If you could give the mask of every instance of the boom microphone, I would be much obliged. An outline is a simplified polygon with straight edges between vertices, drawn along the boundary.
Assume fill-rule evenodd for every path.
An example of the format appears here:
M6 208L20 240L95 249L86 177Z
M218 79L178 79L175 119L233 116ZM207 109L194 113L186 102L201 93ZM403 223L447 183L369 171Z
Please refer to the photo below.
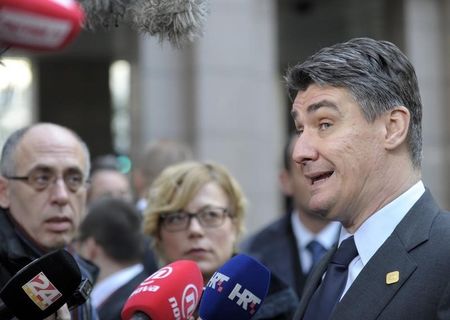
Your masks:
M205 289L200 303L199 314L202 320L244 320L252 318L259 308L267 294L270 281L270 271L263 265L249 256L242 254L235 256L222 266L210 279Z
M168 40L176 47L181 47L183 44L194 41L198 36L202 35L202 30L208 12L208 8L206 0L162 0L156 1L137 1L130 7L129 12L130 19L133 27L142 33L147 33L151 35L159 35L159 41Z
M19 319L43 319L53 314L65 304L73 295L77 290L81 282L81 272L75 260L70 253L62 249L47 254L33 261L20 270L15 276L11 278L1 290L0 295L3 304L0 304L0 319L11 319L15 316Z
M129 24L132 28L143 34L148 34L152 36L158 35L160 41L167 40L172 43L175 47L180 47L186 43L191 42L198 37L202 35L204 25L208 12L208 0L136 0L132 1L126 0L78 0L84 8L86 13L86 27L92 30L98 27L103 27L118 26L120 22L124 21Z
M73 40L80 31L84 16L81 6L75 0L0 0L0 44L6 47L18 47L35 50L48 51L61 49Z
M155 320L185 320L189 319L196 309L198 303L202 292L203 284L203 279L200 269L194 261L184 260L179 260L168 265L158 270L140 284L129 297L125 304L121 314L122 320L139 319L146 320L150 319Z

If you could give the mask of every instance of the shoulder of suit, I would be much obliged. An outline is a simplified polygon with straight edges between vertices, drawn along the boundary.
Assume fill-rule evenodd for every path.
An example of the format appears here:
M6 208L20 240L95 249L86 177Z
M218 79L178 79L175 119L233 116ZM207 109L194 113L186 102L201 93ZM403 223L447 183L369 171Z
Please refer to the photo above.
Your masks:
M260 248L263 241L266 246L282 241L288 237L289 229L290 231L289 225L290 221L289 216L285 216L278 219L266 226L262 229L254 233L247 238L242 242L241 247L244 251L250 251L254 248Z

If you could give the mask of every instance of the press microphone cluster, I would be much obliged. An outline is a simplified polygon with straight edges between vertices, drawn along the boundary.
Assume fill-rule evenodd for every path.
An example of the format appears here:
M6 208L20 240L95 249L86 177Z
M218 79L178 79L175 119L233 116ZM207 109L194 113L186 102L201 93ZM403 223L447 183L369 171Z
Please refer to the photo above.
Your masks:
M0 45L4 47L16 47L38 51L52 51L61 50L73 41L83 27L94 31L98 27L107 28L112 25L116 26L124 22L140 33L159 37L160 41L167 40L176 47L180 47L187 43L191 42L203 34L203 29L208 12L208 0L52 0L0 0Z
M192 261L183 260L175 262L164 267L156 272L140 284L128 299L122 311L122 320L188 320L194 314L199 303L199 314L202 320L245 320L250 319L254 316L266 297L270 281L270 272L266 267L247 255L239 254L228 261L213 275L202 292L203 281L201 272L196 263Z
M249 256L240 253L232 258L213 274L206 286L200 303L199 314L202 320L242 320L251 319L256 313L262 304L267 294L270 281L270 271L263 265Z
M201 271L195 262L186 260L181 260L170 264L158 270L140 284L130 296L125 304L121 314L123 320L149 320L186 320L190 318L195 311L199 302L202 291L203 281Z
M82 280L81 273L77 263L71 254L65 250L61 249L47 254L35 260L21 269L14 277L12 277L0 291L0 319L5 320L15 318L27 320L32 319L38 320L43 319L53 314L65 304L67 303L70 308L85 302L89 295L92 287L88 280Z

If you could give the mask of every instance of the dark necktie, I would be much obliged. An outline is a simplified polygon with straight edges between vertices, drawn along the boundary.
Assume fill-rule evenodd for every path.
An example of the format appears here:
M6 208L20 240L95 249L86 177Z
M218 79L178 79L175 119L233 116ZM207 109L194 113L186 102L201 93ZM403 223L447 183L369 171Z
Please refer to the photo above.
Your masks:
M311 299L307 307L303 320L328 320L332 313L341 296L346 284L348 273L348 265L358 254L353 235L342 242L337 251L335 252L330 261L324 278L322 282L316 290Z
M312 260L312 262L310 270L311 271L314 267L320 260L327 251L318 241L314 240L311 240L306 247L311 254Z

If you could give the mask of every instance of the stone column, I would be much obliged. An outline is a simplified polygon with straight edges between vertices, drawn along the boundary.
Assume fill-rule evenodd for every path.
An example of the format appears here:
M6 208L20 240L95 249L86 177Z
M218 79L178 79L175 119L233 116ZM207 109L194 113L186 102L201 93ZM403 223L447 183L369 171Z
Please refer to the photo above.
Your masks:
M247 230L251 232L261 227L282 213L278 179L284 135L284 91L277 68L276 13L274 0L216 0L210 2L210 12L205 28L204 36L189 47L182 50L174 49L168 44L160 45L155 38L140 38L139 62L133 69L139 73L133 85L140 89L139 100L133 103L141 109L133 119L134 136L142 136L135 150L146 141L159 137L168 137L180 139L193 145L199 159L215 161L224 164L242 185L250 203L247 220Z
M448 86L446 82L447 72L444 54L446 48L445 43L446 39L443 35L442 22L442 1L434 0L427 1L417 0L406 0L405 5L405 41L406 53L411 60L416 69L423 103L423 178L425 183L431 190L441 205L448 207L448 180L447 176L448 168L446 139L448 134L448 121L446 121L448 104L444 96Z

